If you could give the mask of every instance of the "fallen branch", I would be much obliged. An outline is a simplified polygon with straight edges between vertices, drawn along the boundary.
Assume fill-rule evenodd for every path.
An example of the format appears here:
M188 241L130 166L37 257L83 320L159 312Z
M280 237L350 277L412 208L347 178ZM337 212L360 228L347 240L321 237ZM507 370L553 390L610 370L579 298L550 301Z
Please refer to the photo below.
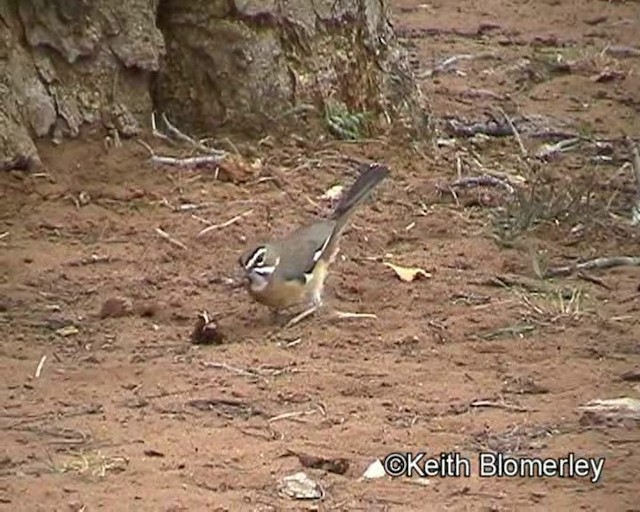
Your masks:
M598 269L602 270L622 266L640 266L640 257L630 257L622 256L620 257L606 257L598 258L573 265L548 268L544 273L543 277L547 278L552 277L565 277L579 271Z
M155 228L155 232L168 242L182 249L187 250L188 248L185 244L180 241L176 239L171 237L170 235L160 228Z
M246 216L252 213L254 209L250 209L222 223L218 224L211 225L205 228L199 232L196 236L196 238L200 238L209 233L215 230L227 227L237 222Z
M162 113L162 119L170 133L171 136L162 133L157 127L155 113L151 113L151 118L152 134L157 137L167 142L172 143L176 141L186 142L201 152L206 153L204 155L180 158L176 157L157 155L151 147L142 140L138 140L138 143L147 149L151 156L151 161L156 164L174 166L183 168L188 167L196 167L209 164L214 164L217 168L227 156L227 152L208 147L181 131L167 119L166 115Z

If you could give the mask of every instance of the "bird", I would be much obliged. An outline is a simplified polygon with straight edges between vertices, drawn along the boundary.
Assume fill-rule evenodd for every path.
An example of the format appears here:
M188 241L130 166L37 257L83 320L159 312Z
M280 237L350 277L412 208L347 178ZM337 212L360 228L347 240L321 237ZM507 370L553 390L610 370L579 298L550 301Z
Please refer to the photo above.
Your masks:
M389 175L389 168L384 164L375 163L363 165L364 169L351 186L341 197L329 217L299 227L283 237L265 242L252 244L238 257L238 262L244 272L245 284L251 298L257 302L270 308L275 317L282 312L297 305L304 304L307 308L287 322L286 327L294 325L313 313L323 305L323 294L324 284L330 268L340 250L339 242L349 220L356 209L370 194L375 187Z

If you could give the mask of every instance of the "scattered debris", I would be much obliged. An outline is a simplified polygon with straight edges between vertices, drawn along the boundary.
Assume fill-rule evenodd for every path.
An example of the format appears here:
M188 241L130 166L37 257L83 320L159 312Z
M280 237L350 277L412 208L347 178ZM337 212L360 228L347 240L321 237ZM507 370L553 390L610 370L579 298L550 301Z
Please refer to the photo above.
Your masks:
M526 158L528 154L527 150L523 143L519 133L511 118L507 114L502 107L499 107L499 110L502 115L507 123L520 149L522 156Z
M474 400L469 404L471 408L497 408L517 412L527 412L531 410L521 406L507 403L503 401L479 400Z
M98 314L101 319L110 318L120 318L132 314L133 310L133 304L130 299L123 297L113 297L106 300L103 304Z
M549 160L556 155L574 150L578 148L582 139L579 137L572 137L574 138L565 139L553 144L543 144L535 154L535 157L542 160Z
M61 335L59 336L67 337L75 335L79 333L79 331L77 327L73 325L68 325L55 330L56 334Z
M347 312L336 310L334 310L334 316L339 319L378 319L377 315L370 313Z
M629 138L626 139L632 156L632 168L635 176L636 194L636 199L634 207L632 209L632 225L640 225L640 153L636 144Z
M282 420L291 419L299 421L305 421L300 419L301 417L315 414L319 412L319 409L310 409L312 410L300 411L296 411L285 413L272 417L268 419L269 423L270 423Z
M442 192L446 191L451 192L457 188L465 188L482 186L495 187L501 187L511 194L515 193L515 188L506 178L500 178L490 175L480 175L482 176L468 177L461 178L450 184L446 185L436 185L437 191Z
M145 449L143 453L145 456L150 457L164 458L165 454L162 452L158 451L154 449Z
M175 141L180 141L185 142L197 150L206 153L205 155L182 158L156 155L152 148L141 139L137 142L148 150L151 156L151 161L157 164L161 164L182 167L196 167L208 164L213 164L217 169L227 156L227 152L211 148L183 133L169 121L166 115L162 114L162 118L171 136L162 133L157 128L155 113L152 113L151 117L152 131L153 135L167 142L172 143Z
M303 472L299 472L294 474L283 477L280 483L279 491L284 495L294 499L311 499L315 500L324 498L325 494L321 486Z
M86 474L99 477L105 477L108 471L120 472L125 471L129 462L127 458L123 457L111 457L103 455L99 450L94 452L80 452L73 455L57 469L62 473L72 472L83 475Z
M118 260L108 255L101 256L96 254L89 255L91 256L80 258L82 259L70 261L68 264L70 266L83 266L95 264L108 263Z
M388 475L387 474L384 467L382 463L378 458L372 463L370 464L362 475L361 479L369 480L383 478Z
M612 399L599 399L593 400L584 405L579 407L580 410L587 412L605 419L625 419L640 420L640 399L625 397Z
M484 340L492 340L508 336L517 336L521 338L525 334L529 333L535 330L535 326L528 324L524 324L522 325L517 325L509 326L491 331L481 336Z
M613 57L620 58L635 58L640 57L640 49L632 47L620 46L609 46L602 52Z
M238 417L246 419L257 416L265 417L265 413L259 409L241 400L220 398L221 399L213 398L209 399L195 399L187 401L187 405L204 412L214 411L221 416L230 419Z
M159 228L155 228L155 232L159 235L164 239L173 245L185 250L189 249L188 248L184 243L172 237L162 229L158 227Z
M549 389L546 387L537 383L531 376L518 376L517 377L509 378L505 383L502 389L504 393L525 394L545 394L549 393Z
M253 211L253 209L250 209L222 223L218 224L214 224L210 225L199 232L196 236L196 238L200 238L209 233L215 230L227 227L237 222L246 216L250 215Z
M328 472L342 475L346 473L350 464L348 459L342 458L331 458L321 457L304 453L288 450L286 455L296 456L302 466L307 468L323 470Z
M462 61L480 60L493 59L497 58L497 55L493 53L482 53L477 55L465 54L454 55L443 60L432 68L419 74L419 79L430 78L447 71L456 64Z
M208 312L204 311L198 314L198 317L190 338L193 344L201 344L205 345L216 344L221 344L225 339L225 335L220 329L217 322L210 316Z
M620 257L602 257L569 266L554 267L546 269L543 276L544 278L555 277L565 277L570 275L577 271L597 269L603 270L621 266L640 266L640 257L630 257L622 256Z
M405 282L412 282L421 276L427 278L433 277L432 275L421 268L415 267L406 267L398 265L388 262L384 262L384 265L392 269L400 279Z

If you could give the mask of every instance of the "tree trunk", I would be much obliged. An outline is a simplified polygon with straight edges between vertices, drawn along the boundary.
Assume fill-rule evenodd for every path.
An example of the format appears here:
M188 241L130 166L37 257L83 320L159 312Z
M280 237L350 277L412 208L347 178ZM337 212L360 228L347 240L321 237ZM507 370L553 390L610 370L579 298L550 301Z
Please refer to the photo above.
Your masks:
M40 164L34 139L51 136L55 141L77 136L83 126L101 125L128 138L148 126L152 110L161 111L183 128L210 133L222 130L252 135L268 132L277 126L292 127L302 113L324 116L328 105L340 105L348 112L370 112L375 127L399 123L412 129L424 126L419 94L403 50L395 40L383 0L0 0L0 169L27 168Z

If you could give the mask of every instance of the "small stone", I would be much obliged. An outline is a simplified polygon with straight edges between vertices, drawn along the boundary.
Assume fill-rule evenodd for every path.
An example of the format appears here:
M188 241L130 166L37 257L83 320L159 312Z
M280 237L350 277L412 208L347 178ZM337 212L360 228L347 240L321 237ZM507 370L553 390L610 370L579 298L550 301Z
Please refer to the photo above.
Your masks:
M133 311L133 305L130 299L120 297L108 298L103 304L99 313L99 317L103 319L106 318L118 318L130 315Z

